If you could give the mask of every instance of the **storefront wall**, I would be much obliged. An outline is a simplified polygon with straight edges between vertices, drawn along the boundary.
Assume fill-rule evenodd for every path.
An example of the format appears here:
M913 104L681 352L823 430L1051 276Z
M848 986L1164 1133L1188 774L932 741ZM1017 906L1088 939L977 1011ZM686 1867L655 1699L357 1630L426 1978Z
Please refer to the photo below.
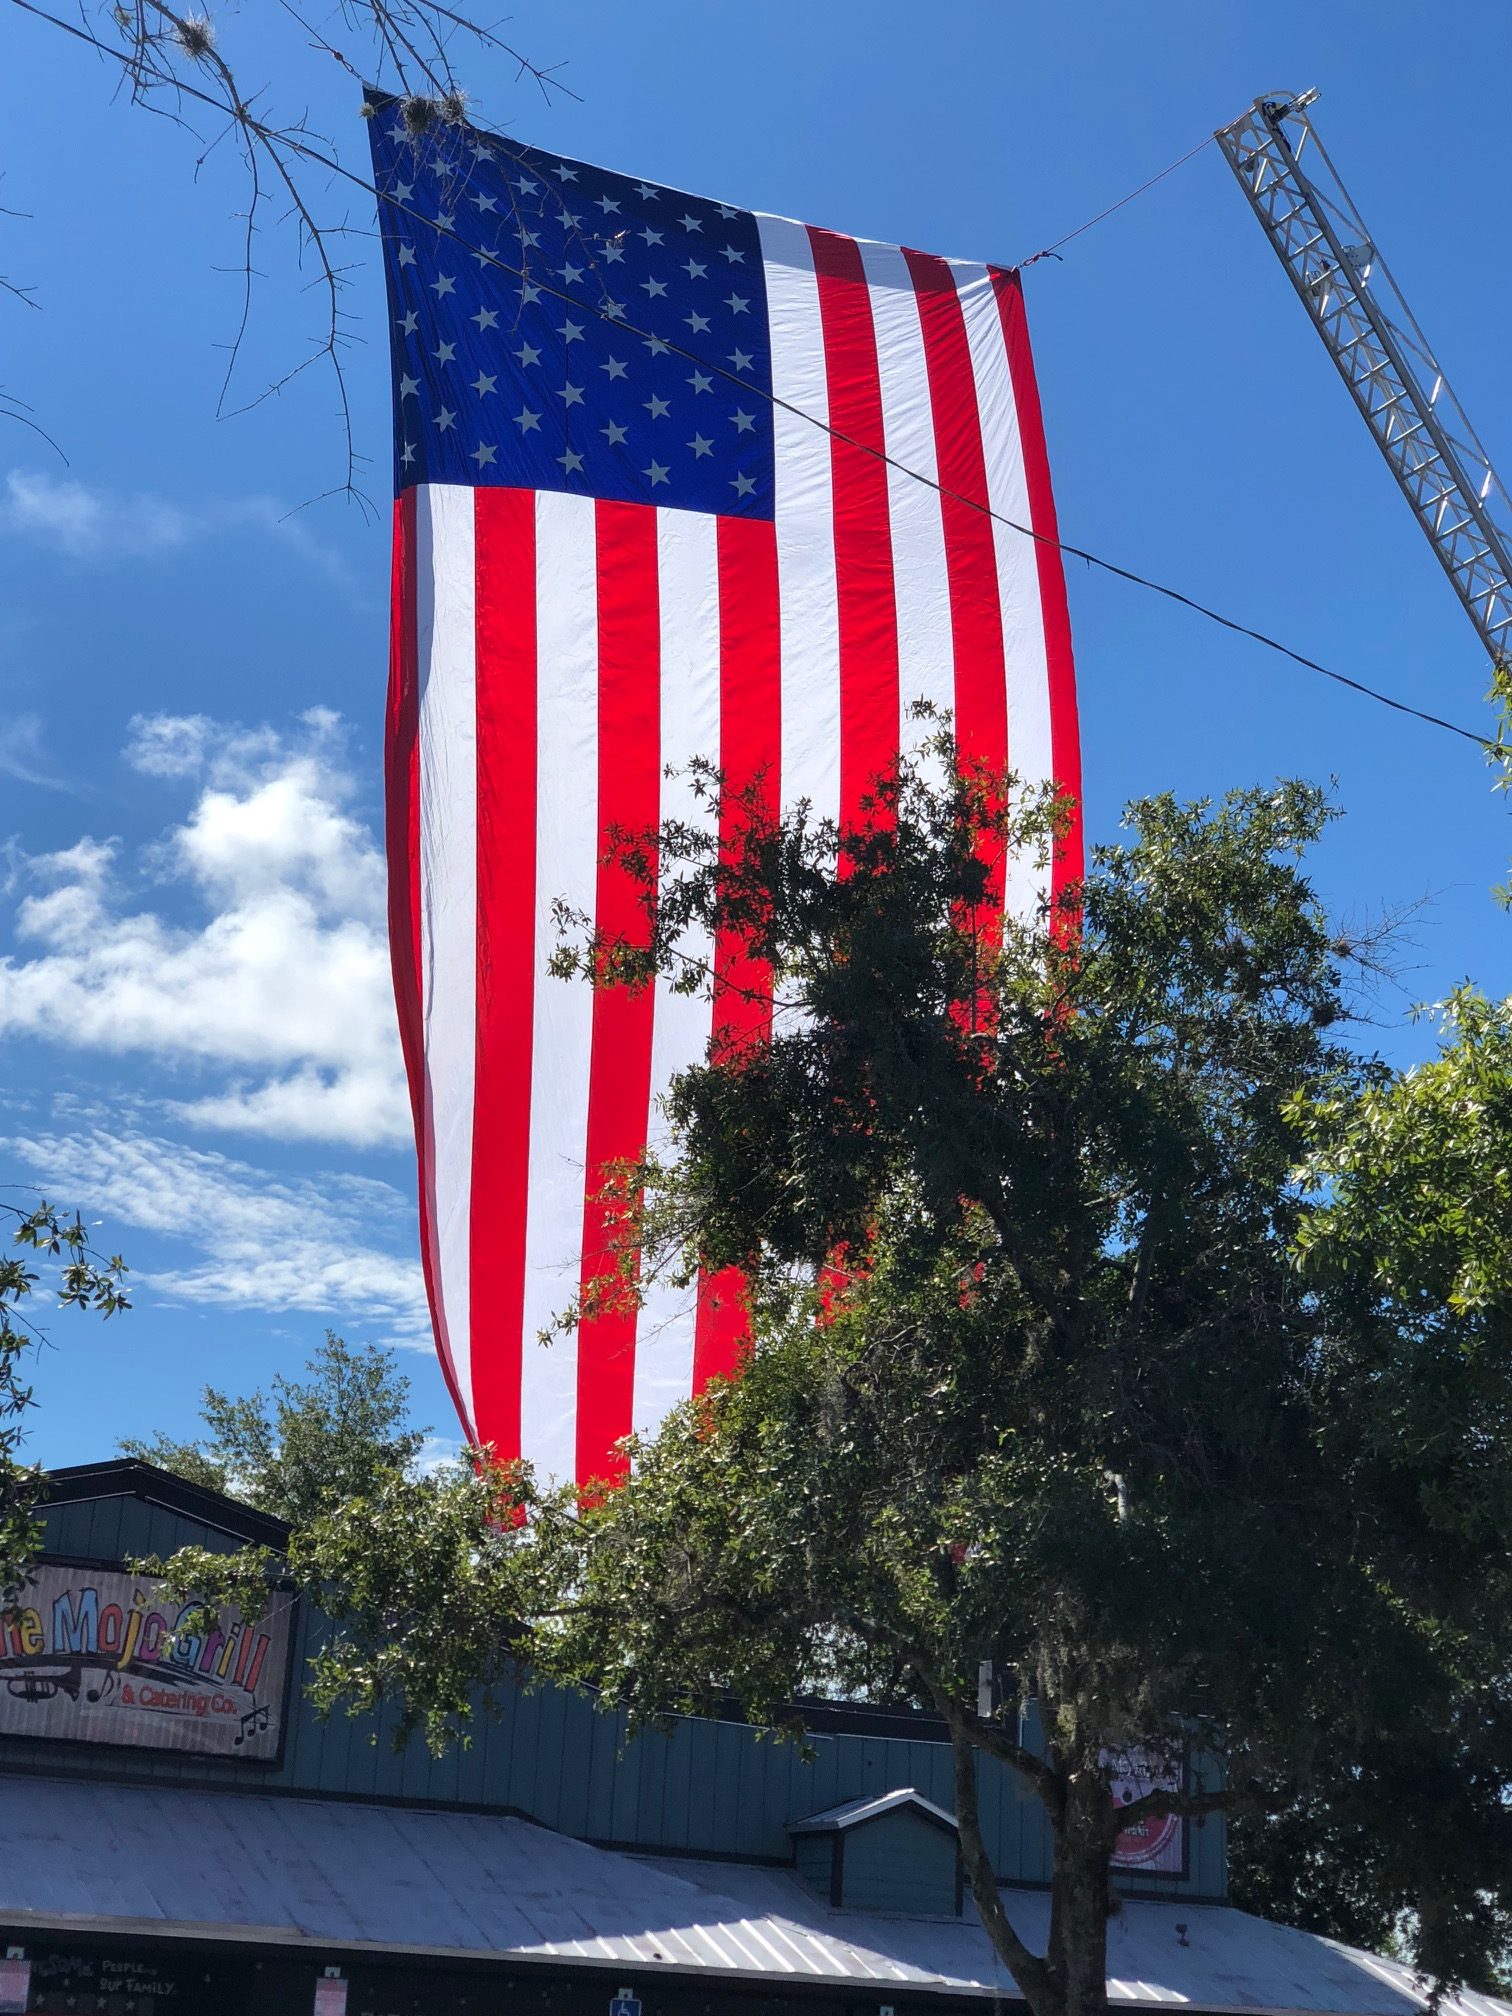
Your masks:
M625 1987L641 2008L629 2016L850 2016L878 2016L878 1996L795 1983L776 1993L760 1982L688 1980L667 1975L623 1975L623 1970L449 1962L333 1951L316 1955L265 1948L75 1935L66 1939L31 1938L22 1927L0 1930L7 1947L22 1946L30 1968L27 2016L617 2016ZM961 2009L961 1996L909 1994L886 2004L899 2016L934 2016Z

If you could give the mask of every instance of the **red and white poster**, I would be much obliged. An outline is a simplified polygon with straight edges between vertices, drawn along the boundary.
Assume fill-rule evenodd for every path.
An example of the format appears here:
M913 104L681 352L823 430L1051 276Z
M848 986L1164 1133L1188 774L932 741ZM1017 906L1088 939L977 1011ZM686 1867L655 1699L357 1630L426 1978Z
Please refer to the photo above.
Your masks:
M1184 1874L1185 1865L1184 1818L1170 1813L1135 1819L1118 1835L1112 1860L1114 1869L1153 1874ZM1128 1806L1155 1790L1180 1791L1185 1779L1184 1759L1153 1755L1141 1748L1105 1754L1104 1761L1112 1767L1112 1795L1116 1807Z

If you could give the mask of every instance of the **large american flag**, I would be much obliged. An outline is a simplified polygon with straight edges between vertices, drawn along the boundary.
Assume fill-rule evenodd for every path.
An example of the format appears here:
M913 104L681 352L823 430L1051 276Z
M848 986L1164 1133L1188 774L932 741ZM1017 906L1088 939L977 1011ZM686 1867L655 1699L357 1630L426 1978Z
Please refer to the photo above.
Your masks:
M612 1262L604 1172L660 1138L659 1094L720 1032L761 1032L760 990L742 983L733 946L706 947L716 981L708 996L593 988L548 977L557 897L613 932L638 929L637 894L608 855L611 832L699 812L677 770L699 755L721 764L727 780L846 820L898 749L930 732L910 703L951 711L965 753L1080 793L1072 651L1051 489L1020 285L1013 273L845 236L609 172L464 125L411 134L393 99L370 106L391 322L397 494L387 772L391 936L399 1014L416 1124L424 1264L440 1359L467 1436L560 1479L620 1474L617 1442L736 1364L744 1326L737 1281L705 1280L684 1294L652 1285L638 1313L610 1303L547 1346L538 1333ZM1002 901L1024 911L1044 893L1009 863ZM1080 833L1073 833L1053 873L1080 874Z

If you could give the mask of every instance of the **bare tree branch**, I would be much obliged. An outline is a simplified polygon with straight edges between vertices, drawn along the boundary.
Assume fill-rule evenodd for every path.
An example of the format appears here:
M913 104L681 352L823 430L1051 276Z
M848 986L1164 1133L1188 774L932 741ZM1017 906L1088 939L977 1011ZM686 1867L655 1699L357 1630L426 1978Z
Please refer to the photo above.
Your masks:
M359 480L365 460L357 448L344 354L355 333L344 299L352 268L336 247L355 227L327 209L328 177L370 188L369 180L342 165L335 140L314 130L305 114L285 120L272 108L268 86L250 87L222 47L212 18L162 0L118 0L71 20L29 0L10 0L10 4L117 65L121 90L133 105L180 127L197 142L194 180L224 139L235 135L246 177L247 197L241 213L240 300L216 410L217 418L233 418L256 408L315 366L328 373L337 393L337 419L345 457L343 479L326 494L342 494L372 512ZM351 54L337 46L296 0L278 0L282 10L307 38L307 47L339 63L352 79L394 89L417 125L464 120L468 103L451 54L459 39L488 55L503 55L550 100L553 93L576 97L557 75L561 65L539 66L487 24L432 0L342 0L341 17L354 38ZM321 305L321 327L308 352L251 396L232 404L232 391L251 323L258 272L254 249L268 222L293 238L295 255ZM0 416L18 419L51 440L15 398L0 393ZM37 308L31 289L0 276L0 294ZM200 107L220 116L211 138L197 130L189 115Z

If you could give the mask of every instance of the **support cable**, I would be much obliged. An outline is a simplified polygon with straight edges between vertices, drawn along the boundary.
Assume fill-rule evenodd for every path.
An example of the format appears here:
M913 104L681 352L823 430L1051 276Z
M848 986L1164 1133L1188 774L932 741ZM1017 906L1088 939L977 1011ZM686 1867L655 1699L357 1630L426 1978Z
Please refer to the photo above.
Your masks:
M1213 143L1215 135L1206 135L1195 145L1155 175L1074 229L1018 263L1008 270L1021 271L1047 257L1061 258L1060 248L1106 219L1154 187Z

